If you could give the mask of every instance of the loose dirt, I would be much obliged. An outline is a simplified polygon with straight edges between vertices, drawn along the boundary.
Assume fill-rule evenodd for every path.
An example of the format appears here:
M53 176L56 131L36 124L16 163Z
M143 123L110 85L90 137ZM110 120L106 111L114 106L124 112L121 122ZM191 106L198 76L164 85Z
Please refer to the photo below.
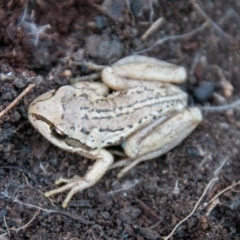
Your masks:
M30 1L3 0L0 4L0 66L1 70L0 89L0 110L4 109L25 89L31 84L35 84L35 88L29 92L10 110L0 118L0 183L1 187L0 200L0 239L69 239L73 240L82 239L165 239L180 221L190 214L199 201L194 213L174 231L170 239L240 239L240 188L238 184L240 180L240 108L219 113L204 112L204 119L194 132L182 143L164 156L140 164L130 171L121 179L116 178L119 169L112 169L93 187L75 195L67 209L62 209L61 204L67 193L60 194L50 199L44 197L42 192L54 188L54 181L61 176L71 177L77 174L84 175L92 161L59 149L47 142L28 122L27 111L30 102L42 93L69 83L71 77L81 77L95 73L86 62L102 65L110 65L118 59L136 53L153 57L184 66L188 73L188 82L182 86L189 94L189 104L199 106L212 106L230 103L240 98L240 2L236 0L201 1L133 0L123 1L119 0L93 1L74 0L58 1L50 0ZM149 28L160 17L164 18L164 22L144 40L140 39ZM213 198L225 188L228 188L218 196L210 203ZM212 184L207 185L215 178ZM200 199L205 190L204 197Z

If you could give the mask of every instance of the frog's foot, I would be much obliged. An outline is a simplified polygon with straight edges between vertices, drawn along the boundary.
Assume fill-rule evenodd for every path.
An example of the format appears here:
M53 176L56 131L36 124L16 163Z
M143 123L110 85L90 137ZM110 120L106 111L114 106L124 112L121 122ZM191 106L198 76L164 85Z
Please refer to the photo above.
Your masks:
M68 179L61 178L54 183L57 185L63 183L67 183L67 184L63 186L47 192L46 191L44 195L47 197L49 197L58 193L60 193L68 190L71 189L64 201L63 200L62 207L65 208L66 208L70 200L73 196L76 193L90 187L96 183L94 182L89 182L85 179L78 176L77 177L75 176L74 178Z
M65 185L56 189L46 192L45 195L47 197L69 190L70 190L62 204L62 208L66 208L69 202L75 193L79 192L94 185L105 173L112 164L113 162L113 156L107 151L103 149L99 150L97 157L99 157L98 158L95 163L87 173L84 177L74 176L73 178L69 179L61 178L55 182L56 185L64 183Z

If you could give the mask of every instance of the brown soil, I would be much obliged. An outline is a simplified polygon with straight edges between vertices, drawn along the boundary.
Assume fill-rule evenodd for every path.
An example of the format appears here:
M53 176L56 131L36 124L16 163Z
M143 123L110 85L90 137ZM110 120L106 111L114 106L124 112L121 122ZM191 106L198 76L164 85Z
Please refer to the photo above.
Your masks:
M92 162L57 148L47 142L28 122L27 111L30 102L42 93L69 83L69 77L85 76L93 72L83 63L87 60L97 64L110 64L119 59L150 47L157 41L166 37L181 36L168 39L150 50L140 53L187 67L189 77L187 82L183 87L189 93L190 105L220 105L240 98L240 0L198 1L176 1L160 0L156 1L140 0L121 1L101 0L32 1L2 0L0 4L0 60L1 72L0 105L1 111L11 102L32 82L37 86L30 92L11 110L0 119L0 177L1 181L0 214L0 239L141 239L162 239L172 231L176 224L190 214L208 184L214 177L218 178L207 190L196 211L176 229L171 239L240 239L240 201L239 186L230 188L215 199L214 203L208 204L215 195L240 180L240 132L239 109L218 113L204 113L204 120L184 142L164 156L138 165L121 179L116 178L119 169L111 170L93 187L75 195L67 209L62 209L61 203L67 193L60 194L50 199L44 197L42 192L54 188L54 180L62 176L71 177L76 174L83 175ZM141 38L150 25L151 18L149 2L153 2L153 22L162 16L166 22L143 42ZM192 31L193 34L181 35ZM128 2L130 7L123 3Z

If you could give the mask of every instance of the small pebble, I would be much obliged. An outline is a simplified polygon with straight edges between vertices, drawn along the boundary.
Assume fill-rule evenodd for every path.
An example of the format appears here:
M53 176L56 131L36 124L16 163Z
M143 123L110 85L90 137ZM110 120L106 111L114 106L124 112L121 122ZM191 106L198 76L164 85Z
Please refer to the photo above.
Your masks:
M2 97L3 100L12 100L13 96L12 96L11 92L7 92L3 94Z
M6 208L4 208L0 210L0 218L2 218L7 215L8 212Z
M43 77L39 75L37 76L36 76L35 80L35 84L38 86L42 83L43 79Z
M100 215L105 219L103 220L108 220L110 216L111 215L107 212L100 212Z
M229 81L225 80L223 80L222 82L221 80L222 89L223 87L223 92L225 97L228 98L232 97L233 91L234 89L232 85Z
M123 46L119 39L116 35L92 35L86 39L86 50L90 57L98 59L101 64L108 63L111 61L113 61L121 58L123 54Z
M194 90L193 94L194 98L196 101L201 103L202 102L206 101L212 97L214 92L215 88L213 84L208 82L201 82L199 86Z
M142 227L140 227L137 231L137 233L143 237L145 238L143 239L152 240L160 240L160 235L156 232L151 229Z
M15 87L22 89L22 88L26 87L26 81L23 80L23 78L16 78L13 83Z
M141 210L139 208L131 206L127 206L125 207L119 211L119 217L123 222L128 223L133 223L135 219L137 219L141 213Z
M72 71L70 70L66 70L63 72L63 76L69 78L73 77L72 76Z
M21 117L20 113L18 111L14 111L14 117L15 121L19 121Z
M106 28L107 27L109 23L108 24L108 19L104 16L96 16L95 19L96 24L97 28L102 29Z
M197 149L193 147L188 147L187 149L187 153L190 157L195 158L201 156L201 155L198 150L199 149Z

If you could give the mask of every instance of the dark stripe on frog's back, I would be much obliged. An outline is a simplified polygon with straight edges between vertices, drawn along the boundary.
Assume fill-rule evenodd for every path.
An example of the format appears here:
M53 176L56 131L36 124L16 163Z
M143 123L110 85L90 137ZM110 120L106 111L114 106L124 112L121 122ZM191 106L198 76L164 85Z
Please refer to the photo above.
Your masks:
M133 123L135 123L140 126L141 126L146 118L151 118L153 119L157 117L150 114L154 112L159 112L159 116L161 116L162 108L163 103L156 103L158 102L148 104L148 101L151 100L160 101L162 97L151 89L144 88L145 98L142 98L143 91L123 91L118 94L111 99L111 94L108 98L104 98L91 103L89 99L84 96L79 96L74 100L78 103L73 105L68 102L69 106L65 106L66 110L69 114L68 118L73 124L75 119L81 117L81 126L86 134L90 132L92 128L99 128L103 132L114 132L121 131L126 128L128 128L130 133L133 126ZM167 100L164 104L165 108L170 107L175 102L167 102ZM76 105L80 107L71 110L71 106L76 106ZM119 112L112 116L110 115L114 112ZM134 112L130 112L133 108L134 108ZM92 116L94 113L95 117ZM142 100L137 100L140 98ZM123 111L127 111L126 113Z
M157 105L155 102L154 104L148 105L144 107L140 107L135 109L134 112L128 113L120 113L113 117L106 114L100 118L95 117L90 121L92 121L92 125L96 126L94 127L100 126L107 131L111 132L116 131L120 128L120 130L122 130L127 127L127 128L131 129L133 127L133 123L134 123L140 126L143 125L144 120L148 119L153 119L153 120L164 114L165 113L161 114L163 111L161 106L160 108L160 104L162 107L162 103ZM167 102L165 102L165 107L169 106L170 108L170 104ZM118 122L118 127L115 127L116 123L116 118ZM158 114L155 113L158 112Z

